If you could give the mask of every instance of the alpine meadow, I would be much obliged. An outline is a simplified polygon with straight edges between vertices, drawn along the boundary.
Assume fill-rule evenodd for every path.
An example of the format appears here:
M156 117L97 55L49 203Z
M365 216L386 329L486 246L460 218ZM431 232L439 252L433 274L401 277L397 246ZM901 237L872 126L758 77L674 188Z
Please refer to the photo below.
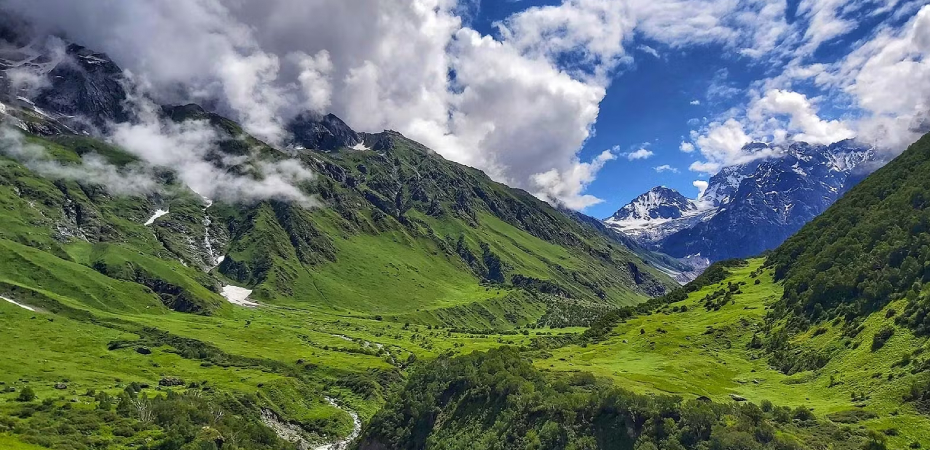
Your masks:
M439 0L108 1L0 0L0 450L310 450L473 449L660 450L918 449L930 446L930 34L930 7L922 1L832 1L584 0L506 2Z

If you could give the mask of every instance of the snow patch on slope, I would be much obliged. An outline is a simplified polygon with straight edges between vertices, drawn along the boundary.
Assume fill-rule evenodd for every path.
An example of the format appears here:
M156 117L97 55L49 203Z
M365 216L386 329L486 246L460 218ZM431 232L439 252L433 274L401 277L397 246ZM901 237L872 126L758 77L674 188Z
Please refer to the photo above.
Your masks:
M11 299L6 297L0 296L0 299L4 300L12 304L20 307L29 311L35 312L37 310L36 309L26 305L17 302Z
M144 226L149 226L153 224L154 224L155 220L169 213L169 210L165 210L157 209L155 213L144 223Z
M252 291L252 290L240 287L229 285L225 285L222 289L221 295L231 303L236 305L251 308L259 307L260 304L247 300Z

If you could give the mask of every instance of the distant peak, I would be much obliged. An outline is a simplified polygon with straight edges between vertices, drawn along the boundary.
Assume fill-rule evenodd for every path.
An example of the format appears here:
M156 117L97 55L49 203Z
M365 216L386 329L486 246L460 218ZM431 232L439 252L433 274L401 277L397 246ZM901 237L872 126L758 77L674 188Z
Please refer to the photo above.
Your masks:
M628 204L616 212L610 219L614 221L668 219L681 217L685 212L698 209L693 200L687 198L676 190L663 186L657 186L640 195Z

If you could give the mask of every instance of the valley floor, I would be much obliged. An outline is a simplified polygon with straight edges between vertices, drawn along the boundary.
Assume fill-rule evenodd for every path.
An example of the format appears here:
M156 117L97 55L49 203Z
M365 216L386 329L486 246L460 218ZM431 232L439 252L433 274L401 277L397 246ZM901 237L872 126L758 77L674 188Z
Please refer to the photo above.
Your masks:
M176 388L158 385L165 380L182 380L182 386L208 386L207 391L256 396L259 404L290 422L322 432L308 438L322 445L353 433L353 421L345 410L334 405L328 398L333 398L366 421L384 404L385 388L400 381L403 368L417 359L431 359L442 353L465 353L507 345L526 345L538 334L579 332L577 328L553 330L535 329L526 333L478 334L366 318L339 316L293 307L262 305L256 308L232 307L213 317L172 312L153 314L119 314L93 310L90 317L82 310L52 312L38 306L29 311L26 299L17 304L0 300L0 329L4 330L0 357L0 416L18 417L0 424L0 448L33 449L27 442L55 445L57 441L39 438L43 430L30 428L30 417L22 417L18 396L27 387L34 391L38 399L54 403L58 407L95 409L97 400L89 392L107 392L115 397L135 382L142 387L140 394L156 395ZM92 432L110 436L111 448L124 448L132 443L112 436L113 430L103 427Z
M291 306L228 307L212 317L172 312L119 314L104 311L46 307L22 297L15 303L0 300L0 327L3 331L0 370L0 448L35 450L37 444L55 446L70 435L64 429L57 438L41 427L42 407L26 415L18 398L27 387L52 408L93 411L99 408L99 391L116 397L134 385L143 397L177 389L171 380L183 380L181 388L195 386L207 395L227 394L247 398L284 420L314 431L303 438L320 446L353 433L354 423L345 408L355 411L365 423L384 405L390 389L400 387L410 364L448 353L463 354L509 345L531 349L535 337L581 333L583 328L510 330L487 334L359 316L342 316ZM809 406L820 419L886 434L890 448L903 448L914 442L930 445L930 418L901 399L920 374L913 375L906 357L926 343L899 328L883 347L873 352L868 344L877 330L893 323L893 314L873 314L857 337L845 338L838 327L823 325L793 339L798 351L829 352L832 356L824 368L787 375L773 368L766 352L753 346L753 336L763 334L768 307L781 296L781 289L759 260L750 260L747 266L735 268L727 279L690 294L686 300L662 307L658 312L625 320L602 342L527 352L538 369L557 373L586 372L613 380L618 386L635 392L673 394L687 398L706 397L718 402L769 400L779 406ZM129 448L140 444L101 423L93 432L112 449ZM706 306L707 296L732 284L739 287L730 304ZM17 286L6 281L6 292Z

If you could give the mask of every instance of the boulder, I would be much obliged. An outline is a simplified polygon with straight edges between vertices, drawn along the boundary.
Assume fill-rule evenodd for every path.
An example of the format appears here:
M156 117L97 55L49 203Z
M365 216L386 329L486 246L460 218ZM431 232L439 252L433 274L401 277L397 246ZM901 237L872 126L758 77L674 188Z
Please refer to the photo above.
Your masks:
M163 377L159 382L159 386L171 387L172 386L182 386L186 384L182 379L175 377Z

